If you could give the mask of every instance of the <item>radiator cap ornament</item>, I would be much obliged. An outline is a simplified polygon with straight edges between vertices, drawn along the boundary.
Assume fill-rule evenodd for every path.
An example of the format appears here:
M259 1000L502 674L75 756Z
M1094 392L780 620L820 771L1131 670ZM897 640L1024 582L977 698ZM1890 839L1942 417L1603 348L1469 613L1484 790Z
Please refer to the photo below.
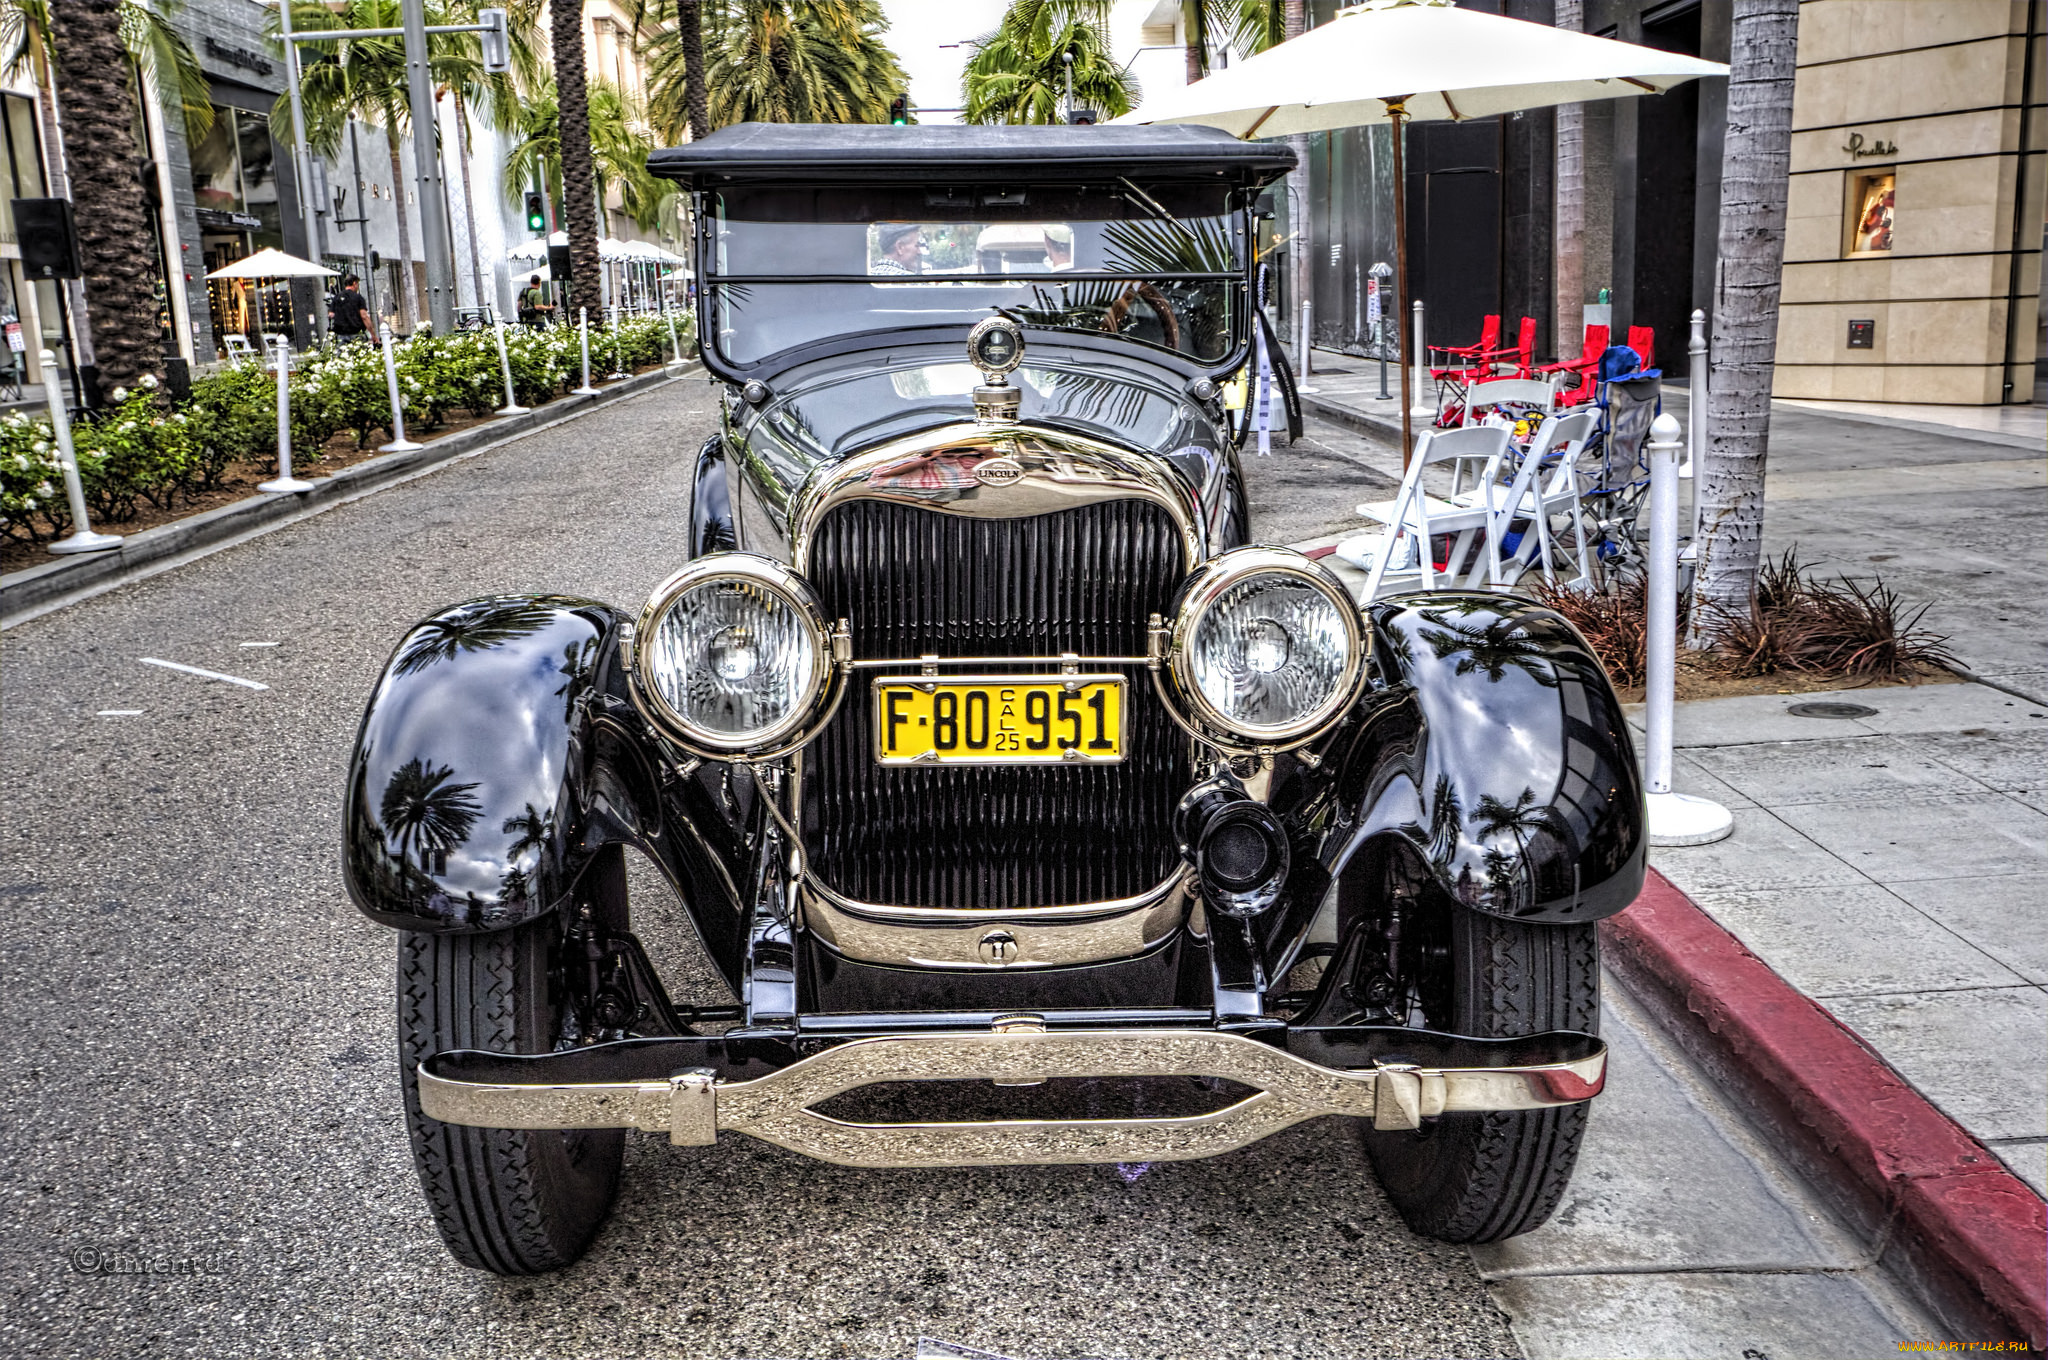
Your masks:
M1020 407L1022 390L1010 385L1006 377L1021 364L1025 352L1021 327L1006 317L996 316L979 321L969 334L967 345L969 361L982 372L984 383L973 390L973 399L977 420L983 423L1002 423L1016 420Z

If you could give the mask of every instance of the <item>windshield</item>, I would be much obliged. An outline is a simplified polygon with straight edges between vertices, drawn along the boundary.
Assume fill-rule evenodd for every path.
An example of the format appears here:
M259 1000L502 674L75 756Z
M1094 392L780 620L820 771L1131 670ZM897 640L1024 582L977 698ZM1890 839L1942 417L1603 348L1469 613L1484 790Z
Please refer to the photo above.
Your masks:
M1214 364L1233 353L1242 321L1243 241L1240 221L1225 211L1224 190L1214 186L1144 188L1130 183L1110 189L1033 188L1015 191L862 189L766 190L717 196L706 283L712 332L722 356L742 366L820 339L933 325L966 329L997 312L1023 324L1114 335Z

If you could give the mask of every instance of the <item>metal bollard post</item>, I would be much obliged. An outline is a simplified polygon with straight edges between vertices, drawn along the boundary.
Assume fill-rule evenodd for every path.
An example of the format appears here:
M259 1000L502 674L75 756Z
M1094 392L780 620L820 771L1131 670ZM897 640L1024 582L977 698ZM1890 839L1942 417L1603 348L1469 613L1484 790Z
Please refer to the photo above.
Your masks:
M1435 409L1426 399L1427 368L1425 342L1424 303L1417 299L1412 305L1413 344L1413 403L1409 413L1412 420L1434 421Z
M622 380L631 376L624 368L623 359L623 347L619 327L625 316L629 314L625 307L614 307L610 323L610 338L612 346L612 363L613 371L607 375L607 380L612 381Z
M404 428L401 397L394 355L391 346L390 329L386 327L380 330L381 347L391 411L393 440L379 447L380 453L400 452L422 448L422 444L407 439Z
M74 528L70 535L47 546L51 553L65 555L107 550L119 546L124 536L98 533L91 530L76 459L74 442L60 383L56 380L57 358L53 350L43 349L40 353L45 393L50 409L52 427Z
M1691 532L1685 558L1697 565L1701 510L1698 475L1702 465L1708 409L1708 344L1705 334L1706 317L1703 310L1695 309L1691 315L1691 331L1689 345L1689 397L1688 440L1686 464L1680 471L1680 477L1691 481Z
M258 484L258 491L275 494L299 493L312 489L312 483L292 476L289 389L291 351L289 341L279 338L275 343L265 342L277 381L277 411L278 475L275 479Z
M575 395L597 395L597 390L591 385L589 355L588 308L579 308L582 375L582 384L571 392Z
M1652 846L1701 845L1721 840L1732 833L1733 816L1717 802L1672 792L1677 590L1677 462L1681 431L1676 419L1667 413L1653 421L1648 449L1651 469L1651 533L1648 570L1646 699L1647 759L1646 798L1649 841Z
M500 320L494 327L497 349L499 354L505 392L505 403L495 414L499 416L509 416L526 413L531 409L517 404L513 373L510 363L504 323Z

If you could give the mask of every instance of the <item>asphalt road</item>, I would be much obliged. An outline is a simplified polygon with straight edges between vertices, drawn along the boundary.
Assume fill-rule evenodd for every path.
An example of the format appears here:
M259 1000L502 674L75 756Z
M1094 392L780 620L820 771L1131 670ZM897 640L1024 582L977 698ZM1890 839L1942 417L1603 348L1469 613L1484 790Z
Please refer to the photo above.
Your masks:
M509 1282L453 1265L427 1221L402 1132L393 1041L393 936L354 914L337 877L338 816L346 758L363 699L401 630L432 607L476 593L532 588L634 603L682 558L689 456L714 420L708 385L694 379L558 427L187 566L17 627L0 638L4 965L0 965L0 1063L8 1088L0 1154L0 1352L12 1356L910 1356L921 1334L1017 1356L1498 1356L1518 1353L1467 1252L1409 1235L1379 1195L1351 1127L1321 1120L1215 1161L1149 1167L876 1172L838 1169L739 1138L688 1152L632 1134L621 1204L587 1260L558 1276ZM1338 525L1376 479L1327 431L1329 465L1277 459L1251 469L1263 538L1289 542ZM666 894L641 871L635 921L666 956L686 952ZM147 656L267 684L262 691L143 663Z

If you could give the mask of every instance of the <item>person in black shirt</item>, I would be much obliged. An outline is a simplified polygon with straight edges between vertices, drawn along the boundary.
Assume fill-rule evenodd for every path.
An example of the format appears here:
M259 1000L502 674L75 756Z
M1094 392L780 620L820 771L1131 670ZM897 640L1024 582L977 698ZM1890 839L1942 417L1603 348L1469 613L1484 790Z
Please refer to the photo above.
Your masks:
M351 273L344 278L340 289L329 297L329 311L332 328L337 339L345 343L365 337L372 343L378 342L369 308L359 289L359 277Z

